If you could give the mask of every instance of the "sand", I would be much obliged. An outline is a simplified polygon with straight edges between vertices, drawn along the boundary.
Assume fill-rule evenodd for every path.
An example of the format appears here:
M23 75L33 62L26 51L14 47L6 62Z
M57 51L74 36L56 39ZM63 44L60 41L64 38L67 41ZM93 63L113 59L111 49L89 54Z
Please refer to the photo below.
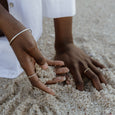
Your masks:
M109 85L102 84L103 88L104 89L99 92L92 86L91 82L86 80L85 84L85 91L79 91L75 89L74 81L71 78L71 84L69 85L58 84L50 86L56 93L56 96L52 96L43 92L36 88L32 88L29 81L24 73L15 79L12 80L0 78L0 115L115 115L115 4L115 0L77 0L77 13L73 20L73 29L74 43L79 47L84 50L87 54L91 56L95 59L97 59L107 67L101 71L108 76L106 78ZM44 32L38 43L40 49L44 56L48 57L49 59L53 59L55 54L54 45L54 40L55 40L54 36L53 19L44 19ZM45 76L48 79L55 77L52 66L46 71L48 72L41 71L41 77Z

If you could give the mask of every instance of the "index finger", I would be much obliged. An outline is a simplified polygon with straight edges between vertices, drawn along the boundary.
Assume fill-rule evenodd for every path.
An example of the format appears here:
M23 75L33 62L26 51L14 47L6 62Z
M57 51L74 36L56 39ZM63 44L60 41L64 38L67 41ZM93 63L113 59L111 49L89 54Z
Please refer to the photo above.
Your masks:
M51 66L64 66L64 62L63 61L55 60L47 60L48 65Z
M39 79L35 71L35 66L31 59L31 57L25 54L26 55L24 59L26 60L23 60L23 65L22 66L28 76L33 76L29 78L30 81L32 85L48 93L52 95L56 95L55 94L52 89L49 88L42 83Z

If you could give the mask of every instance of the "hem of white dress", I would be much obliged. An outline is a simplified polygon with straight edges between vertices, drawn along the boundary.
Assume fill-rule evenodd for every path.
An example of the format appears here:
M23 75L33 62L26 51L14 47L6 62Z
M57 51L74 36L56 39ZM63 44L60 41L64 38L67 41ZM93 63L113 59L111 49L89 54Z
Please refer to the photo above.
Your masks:
M22 69L21 68L20 72L16 73L18 72L11 71L11 72L6 71L2 72L4 71L0 72L0 78L5 78L12 79L16 78L25 71ZM5 73L5 74L4 75L4 73Z
M70 14L61 16L60 15L58 16L59 15L53 16L44 16L42 17L49 18L59 18L68 17L72 17L76 15L76 14L77 13L73 14L68 15Z
M44 17L53 18L67 17L74 16L76 13L76 0L54 0L56 1L50 0L43 0L42 3L43 15Z

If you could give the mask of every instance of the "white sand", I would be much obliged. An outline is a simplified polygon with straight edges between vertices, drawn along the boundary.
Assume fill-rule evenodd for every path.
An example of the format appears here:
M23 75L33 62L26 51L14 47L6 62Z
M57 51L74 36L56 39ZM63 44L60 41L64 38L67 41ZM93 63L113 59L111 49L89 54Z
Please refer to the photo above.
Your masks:
M74 83L72 80L72 85L67 85L63 86L62 84L58 84L50 86L56 92L56 96L51 96L37 89L32 89L31 85L29 81L24 74L13 80L6 79L0 78L0 115L110 115L110 112L115 115L115 1L113 0L77 0L77 14L74 18L73 25L73 31L75 44L85 51L88 55L92 55L96 59L97 59L107 67L103 72L103 73L107 75L106 80L107 78L108 84L106 87L103 83L103 90L99 92L94 88L89 81L86 81L85 91L81 92L75 89ZM52 19L46 19L44 23L44 33L42 37L39 42L40 49L45 56L51 59L55 56L54 43L54 34L53 23ZM50 67L48 74L44 75L47 77L54 77L53 71Z

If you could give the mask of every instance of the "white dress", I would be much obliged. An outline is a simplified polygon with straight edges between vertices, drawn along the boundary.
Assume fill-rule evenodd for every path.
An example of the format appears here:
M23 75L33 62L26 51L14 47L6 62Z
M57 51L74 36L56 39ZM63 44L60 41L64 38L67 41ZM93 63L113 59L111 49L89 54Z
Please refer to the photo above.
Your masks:
M32 33L36 41L39 39L42 33L42 22L43 16L51 18L57 18L61 17L74 16L76 12L75 4L75 0L6 0L8 1L9 11L11 15L12 15L23 24L26 28L30 28L32 29ZM23 71L23 70L20 65L11 47L10 46L8 41L6 37L0 37L0 77L7 78L15 78L19 76Z

